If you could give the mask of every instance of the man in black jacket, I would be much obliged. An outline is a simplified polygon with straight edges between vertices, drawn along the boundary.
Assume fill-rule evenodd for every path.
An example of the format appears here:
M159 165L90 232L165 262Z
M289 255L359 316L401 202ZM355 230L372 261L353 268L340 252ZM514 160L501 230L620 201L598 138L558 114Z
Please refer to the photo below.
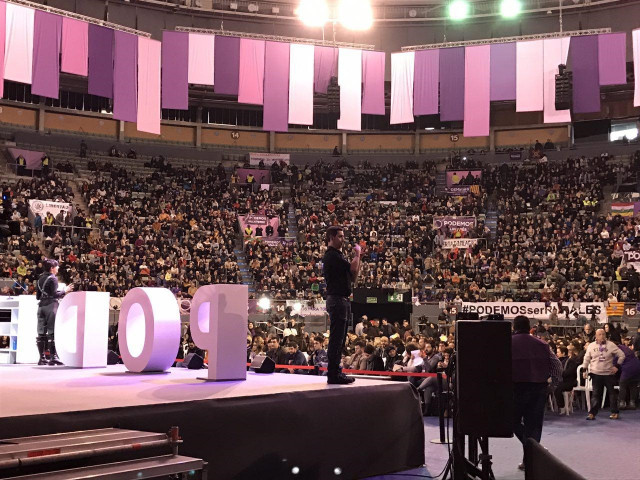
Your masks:
M385 366L382 358L376 353L375 349L372 344L367 344L364 349L364 352L367 357L366 366L366 370L373 371L385 371Z
M52 259L48 259L43 262L44 272L38 279L37 284L36 298L39 302L37 317L38 321L37 326L38 337L37 338L37 345L40 357L37 365L63 365L59 359L56 352L54 336L55 320L60 298L64 297L65 294L73 290L73 285L67 286L64 292L59 292L57 274L59 269L59 265L57 261ZM45 353L47 346L50 354L50 359L46 358Z

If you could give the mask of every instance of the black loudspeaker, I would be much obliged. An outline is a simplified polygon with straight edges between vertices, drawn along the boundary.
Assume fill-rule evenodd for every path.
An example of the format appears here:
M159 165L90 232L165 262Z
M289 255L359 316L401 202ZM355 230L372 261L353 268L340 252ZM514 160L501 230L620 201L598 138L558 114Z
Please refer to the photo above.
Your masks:
M118 354L114 351L109 349L107 357L107 364L110 365L114 365L119 364L122 362L121 361Z
M574 471L555 457L546 449L533 439L528 438L524 446L525 480L547 480L552 478L556 479L571 480L587 480L583 476Z
M274 373L275 369L275 362L270 358L265 355L257 355L253 360L250 366L251 370L257 373Z
M566 65L562 64L558 66L559 70L559 74L555 75L555 106L556 110L566 110L572 108L573 92L573 81L572 72L566 70Z
M502 321L473 321L463 320L456 322L456 371L457 429L460 434L484 437L503 437L508 438L513 436L513 397L511 335L511 323Z
M183 364L189 369L200 369L203 367L204 361L203 357L195 353L189 353L184 359Z

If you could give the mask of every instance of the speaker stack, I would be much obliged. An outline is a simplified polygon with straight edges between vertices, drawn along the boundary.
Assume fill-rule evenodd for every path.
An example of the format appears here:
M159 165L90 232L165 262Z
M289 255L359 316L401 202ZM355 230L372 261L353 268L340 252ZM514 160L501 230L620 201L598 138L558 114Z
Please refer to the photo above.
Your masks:
M555 106L556 110L567 110L572 108L573 84L572 77L572 73L566 69L566 65L562 64L558 66L559 70L559 74L555 75Z

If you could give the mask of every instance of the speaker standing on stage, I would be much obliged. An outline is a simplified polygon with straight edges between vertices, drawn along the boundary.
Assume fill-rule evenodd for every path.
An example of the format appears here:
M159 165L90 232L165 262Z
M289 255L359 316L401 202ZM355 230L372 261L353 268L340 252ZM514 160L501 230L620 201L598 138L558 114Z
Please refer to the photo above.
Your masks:
M46 259L43 264L45 272L38 278L36 297L39 302L37 317L38 321L37 326L38 337L37 338L37 346L39 351L40 357L37 365L63 365L57 355L55 345L54 335L55 319L60 299L67 293L73 290L73 285L67 286L64 292L58 292L58 281L57 276L59 265L57 261L52 259ZM47 343L50 356L49 360L45 357L45 351L47 348Z
M587 420L594 420L599 410L605 386L609 393L611 413L610 419L619 419L618 393L615 389L616 378L615 375L619 369L616 364L623 364L625 357L624 353L612 342L606 339L606 334L604 329L597 329L595 336L595 342L589 344L586 349L584 359L582 365L584 369L583 375L586 379L587 373L587 368L592 381L593 387L591 401L591 409L588 414Z
M355 379L348 377L341 372L339 367L344 346L351 313L351 308L349 298L351 294L351 285L357 276L360 268L360 258L362 254L360 246L356 244L351 262L346 259L341 251L345 240L343 228L336 226L332 226L327 229L325 238L328 248L323 259L323 273L327 286L326 306L330 321L330 333L328 351L328 384L348 384L353 383Z
M530 334L530 320L525 316L517 316L513 322L514 333L512 337L512 370L514 393L514 434L524 444L529 437L540 443L544 416L547 395L548 379L551 378L551 385L553 389L562 379L563 368L560 361L552 351L547 343L535 337ZM524 464L520 464L519 468L524 470Z

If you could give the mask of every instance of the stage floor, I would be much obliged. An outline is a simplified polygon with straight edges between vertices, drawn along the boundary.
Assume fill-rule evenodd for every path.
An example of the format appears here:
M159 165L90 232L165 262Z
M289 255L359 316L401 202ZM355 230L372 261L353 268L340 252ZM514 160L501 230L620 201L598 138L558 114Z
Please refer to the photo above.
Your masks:
M175 368L164 374L129 374L122 364L98 369L79 369L26 365L0 366L0 436L8 438L111 427L164 433L172 426L178 426L185 443L179 452L208 461L214 479L237 479L336 478L335 469L340 468L343 478L360 478L414 468L424 464L424 432L419 403L415 392L407 382L361 379L348 386L327 385L326 377L289 374L258 374L247 372L247 381L208 382L197 379L207 371ZM375 448L354 448L354 443L364 438ZM296 476L294 469L306 474Z
M83 369L26 365L3 365L0 369L0 417L7 417L91 410L107 408L162 404L177 402L269 395L284 393L364 387L389 387L393 382L381 380L358 379L355 383L348 386L327 385L327 377L278 373L270 374L259 374L247 372L247 381L208 382L197 378L206 376L206 370L192 370L181 368L171 368L169 372L139 374L127 372L124 365L113 365L105 368Z

